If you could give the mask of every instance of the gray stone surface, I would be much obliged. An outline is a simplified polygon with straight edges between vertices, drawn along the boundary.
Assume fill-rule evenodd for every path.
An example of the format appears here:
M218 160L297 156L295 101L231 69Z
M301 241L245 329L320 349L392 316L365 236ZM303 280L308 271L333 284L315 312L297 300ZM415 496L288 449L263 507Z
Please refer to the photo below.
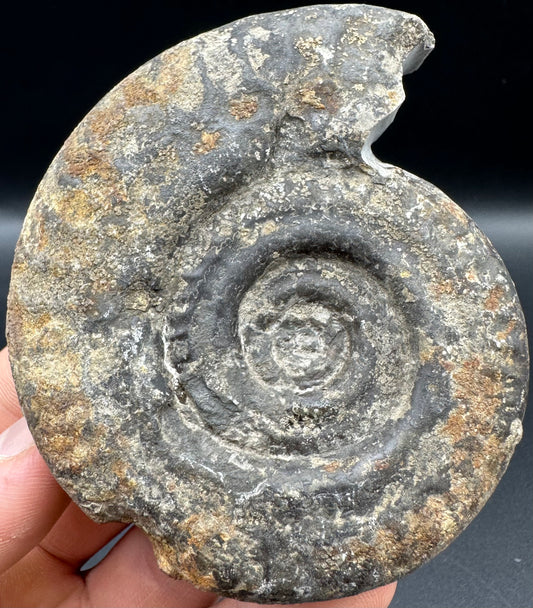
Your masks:
M153 59L123 81L93 109L65 143L39 187L27 217L15 257L9 302L8 339L17 389L40 450L65 490L95 519L133 521L148 533L163 571L225 595L265 602L317 600L352 594L395 580L438 553L469 523L493 491L520 437L527 382L525 325L513 284L495 250L471 220L435 186L375 159L369 146L390 123L403 99L402 74L417 68L433 45L433 37L417 16L369 6L327 5L251 17L184 42Z

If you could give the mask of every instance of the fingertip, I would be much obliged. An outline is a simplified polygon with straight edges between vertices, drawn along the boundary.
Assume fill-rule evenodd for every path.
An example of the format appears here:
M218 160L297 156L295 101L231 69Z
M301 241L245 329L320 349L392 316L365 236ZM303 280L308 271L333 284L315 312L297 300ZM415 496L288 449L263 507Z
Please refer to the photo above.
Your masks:
M111 551L105 559L87 574L86 583L89 594L94 604L99 605L106 601L116 607L138 608L148 605L155 605L161 608L206 608L213 605L217 597L214 593L205 592L197 589L187 581L172 579L159 569L151 544L147 536L139 529L134 527Z
M50 530L69 503L69 498L55 481L41 456L33 444L16 455L0 460L0 572L7 569L34 548Z
M0 352L0 433L21 417L21 410L13 379L8 356L8 350L6 346Z
M388 608L395 594L397 582L394 582L383 586L375 588L357 595L326 602L320 602L315 605L315 608Z
M0 433L0 461L8 459L16 456L34 445L34 441L24 416L23 416L6 429Z
M396 591L397 583L395 580L394 582L367 592L358 597L367 596L366 600L368 608L388 608L394 597ZM361 608L365 605L366 604L361 604Z
M395 594L397 582L388 584L356 595L332 600L313 602L307 602L293 605L279 604L270 604L268 605L249 602L244 602L228 598L222 598L216 604L217 608L388 608Z

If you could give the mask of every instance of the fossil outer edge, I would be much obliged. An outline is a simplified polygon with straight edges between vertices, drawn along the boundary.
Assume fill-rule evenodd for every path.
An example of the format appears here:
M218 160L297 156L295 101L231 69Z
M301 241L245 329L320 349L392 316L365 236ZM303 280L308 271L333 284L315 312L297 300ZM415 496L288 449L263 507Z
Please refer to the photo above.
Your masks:
M495 488L519 439L527 386L527 351L524 319L511 279L490 243L463 211L430 183L374 159L369 146L391 121L403 98L402 73L415 70L433 46L433 37L420 19L404 13L363 5L322 5L246 18L179 44L145 64L104 97L69 137L41 182L27 216L15 255L8 306L8 344L17 391L38 447L58 481L86 513L98 521L133 521L150 535L160 567L170 575L228 596L262 602L321 600L357 593L397 579L441 551L475 516Z

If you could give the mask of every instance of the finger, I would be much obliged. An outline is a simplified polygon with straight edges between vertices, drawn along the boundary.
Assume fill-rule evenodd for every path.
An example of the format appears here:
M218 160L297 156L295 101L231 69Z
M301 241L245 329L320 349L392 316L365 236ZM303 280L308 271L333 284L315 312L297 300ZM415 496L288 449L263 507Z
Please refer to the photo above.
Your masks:
M22 558L0 577L0 596L4 605L11 606L25 605L58 606L64 603L69 606L81 604L86 595L84 577L79 574L79 566L115 536L126 524L97 524L89 519L75 504L71 502L52 529L39 545Z
M31 551L4 573L0 574L0 597L2 606L58 606L67 599L71 600L70 607L83 604L73 600L77 597L83 597L84 589L84 582L82 577L72 573L71 567L50 555L37 545Z
M21 418L0 435L0 572L5 570L25 555L42 540L55 523L68 504L69 499L54 479L35 446L24 418Z
M85 515L77 505L70 503L57 522L40 544L41 548L51 555L69 566L73 572L77 572L80 567L93 555L125 528L127 524L117 522L98 524Z
M295 608L387 608L392 600L396 589L396 582L353 596L333 600L301 603L293 606ZM292 608L286 604L273 604L269 605L246 602L225 598L216 604L216 608Z
M134 528L123 538L103 561L87 575L86 581L88 597L93 606L105 605L117 608L125 607L132 608L139 608L143 606L158 606L158 608L199 608L211 606L217 598L216 594L203 592L196 589L188 582L171 579L159 569L149 540L139 529Z
M0 351L0 433L13 424L22 415L11 372L8 356L8 350L5 348Z

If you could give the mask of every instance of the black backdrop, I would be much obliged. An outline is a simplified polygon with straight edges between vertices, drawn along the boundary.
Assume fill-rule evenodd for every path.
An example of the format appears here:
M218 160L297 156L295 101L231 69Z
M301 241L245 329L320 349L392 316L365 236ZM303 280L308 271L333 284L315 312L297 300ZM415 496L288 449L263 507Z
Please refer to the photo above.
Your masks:
M527 183L532 184L529 160L521 151L531 135L533 32L533 4L527 0L446 1L388 1L387 6L415 13L423 18L435 34L438 44L420 71L405 79L408 99L386 136L374 147L378 155L453 191L467 184L477 190L519 189ZM113 85L145 61L179 41L251 13L283 9L307 3L286 1L218 2L211 0L196 3L160 2L56 3L22 3L5 16L0 41L2 64L2 144L0 150L0 188L24 193L23 202L29 197L56 151L80 119Z
M490 236L513 274L531 328L533 293L531 270L533 243L531 139L533 40L533 4L529 1L383 1L386 6L419 14L434 32L438 45L419 71L405 78L407 98L393 125L373 147L377 156L432 181L463 206ZM113 85L145 61L179 41L248 14L289 8L311 3L283 1L271 2L143 2L71 3L14 3L2 8L0 44L1 69L0 220L0 348L3 342L5 303L12 252L25 210L39 181L55 153L80 119ZM533 418L531 407L525 421L525 436L504 479L483 512L460 538L439 557L402 581L392 607L413 608L523 608L533 605L533 447L532 436Z

